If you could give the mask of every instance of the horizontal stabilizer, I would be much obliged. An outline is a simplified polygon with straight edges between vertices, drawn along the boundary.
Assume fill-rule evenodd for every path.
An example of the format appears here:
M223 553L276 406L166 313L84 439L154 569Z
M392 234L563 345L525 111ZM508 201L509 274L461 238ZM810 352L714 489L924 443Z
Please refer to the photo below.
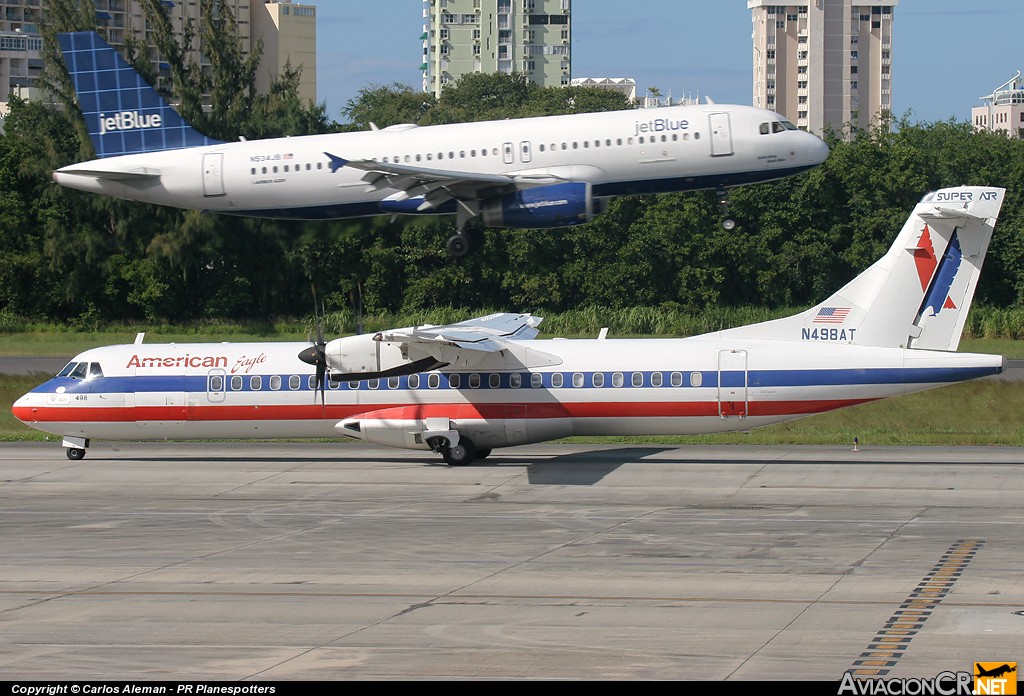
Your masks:
M141 180L159 178L161 175L160 171L150 168L138 168L130 170L83 168L72 165L56 171L55 174L61 175L89 177L114 181L122 181Z

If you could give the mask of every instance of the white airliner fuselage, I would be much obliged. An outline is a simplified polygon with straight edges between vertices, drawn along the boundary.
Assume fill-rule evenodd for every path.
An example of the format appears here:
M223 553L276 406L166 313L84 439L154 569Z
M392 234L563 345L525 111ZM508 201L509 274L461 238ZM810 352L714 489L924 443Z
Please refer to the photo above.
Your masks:
M96 33L82 32L57 36L98 159L66 166L54 172L53 179L63 186L147 203L246 216L292 219L337 219L389 214L456 214L460 230L474 218L489 227L546 228L584 224L602 210L605 200L616 196L739 186L789 176L820 165L828 155L827 145L817 137L799 130L777 113L745 106L708 104L430 126L398 125L368 131L224 143L199 134ZM449 251L460 256L468 250L464 238L450 240Z
M512 352L538 351L558 365L515 369L496 363L470 370L446 370L347 382L327 381L323 403L311 367L296 358L307 343L185 344L118 345L92 349L77 356L62 373L15 403L14 415L35 428L66 437L115 440L253 438L333 438L344 435L388 446L429 449L428 420L444 420L444 427L486 449L581 435L687 435L742 430L1000 372L1002 356L846 345L838 352L835 343L807 341L795 346L785 341L696 338L681 339L537 340L508 343Z
M828 154L827 146L815 136L791 128L779 114L750 107L714 104L423 127L404 125L372 131L236 142L176 150L119 156L70 165L54 172L54 180L64 186L149 203L243 215L305 219L356 217L389 213L455 212L453 198L418 211L424 200L422 193L405 191L400 172L391 173L393 186L376 187L367 182L367 167L332 166L331 154L352 162L377 162L383 172L395 165L463 177L498 175L509 180L489 182L497 192L512 184L579 182L590 184L592 198L733 186L785 177L818 166Z

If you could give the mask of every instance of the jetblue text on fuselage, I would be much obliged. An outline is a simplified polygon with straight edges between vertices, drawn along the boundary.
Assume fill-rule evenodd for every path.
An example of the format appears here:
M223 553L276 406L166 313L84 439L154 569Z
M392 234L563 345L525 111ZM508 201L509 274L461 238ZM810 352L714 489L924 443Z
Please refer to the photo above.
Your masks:
M130 130L140 128L152 129L162 127L162 116L158 114L141 114L136 111L123 111L111 116L99 114L100 135L104 135L108 132Z
M643 133L687 130L689 126L688 120L683 119L655 118L648 121L635 121L635 135L639 135Z

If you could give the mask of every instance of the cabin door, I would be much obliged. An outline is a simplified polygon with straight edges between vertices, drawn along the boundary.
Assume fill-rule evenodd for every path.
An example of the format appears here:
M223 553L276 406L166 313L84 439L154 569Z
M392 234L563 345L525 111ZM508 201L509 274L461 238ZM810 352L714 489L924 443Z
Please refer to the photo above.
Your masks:
M203 155L202 168L203 166L203 175L204 197L210 197L225 196L225 191L223 180L223 153L209 153Z
M711 135L711 156L716 157L733 155L730 121L729 113L720 112L709 114L709 127Z
M718 362L718 379L717 394L719 415L723 418L737 417L744 418L748 412L748 391L747 350L720 350Z

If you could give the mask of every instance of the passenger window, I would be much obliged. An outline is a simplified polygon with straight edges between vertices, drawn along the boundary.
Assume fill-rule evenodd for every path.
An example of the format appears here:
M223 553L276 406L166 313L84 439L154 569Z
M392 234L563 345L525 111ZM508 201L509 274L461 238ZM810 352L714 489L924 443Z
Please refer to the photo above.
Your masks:
M408 387L411 389L418 389L420 385L420 376L417 374L413 374L408 377Z
M612 376L612 387L618 388L623 386L624 382L623 374L620 372L615 372Z
M521 375L518 373L513 373L509 375L509 384L510 388L517 389L521 387Z
M605 378L604 373L594 373L592 377L592 382L593 386L597 388L601 388L604 386Z
M342 382L335 378L329 376L327 383L328 388L334 390L340 389Z
M369 389L375 390L379 388L379 379L376 378L374 379L367 380L367 385Z
M682 377L681 373L677 372L672 372L670 376L670 383L672 387L680 387L682 384Z
M400 377L393 376L388 378L388 389L397 389L400 385Z
M702 384L702 373L698 372L692 372L690 375L690 385L693 387L700 387Z
M643 374L639 372L633 372L631 378L631 383L633 387L642 387L644 382L643 378Z
M239 391L242 389L243 381L241 375L233 375L230 380L230 387L232 391Z
M563 385L563 375L560 373L553 373L551 379L552 387L557 388L561 388Z
M262 386L262 377L257 375L258 376L250 376L250 390L255 391L261 390Z
M219 392L223 391L224 384L224 380L223 376L219 375L210 376L209 383L209 392Z
M317 389L315 375L309 375L307 378L307 389L312 390Z
M654 372L651 376L651 385L654 387L661 387L663 383L663 374L660 372Z
M428 387L431 389L437 389L439 386L439 375L436 373L432 373L428 375Z
M289 375L288 385L290 390L298 390L301 385L301 375Z
M281 375L271 375L269 382L270 389L274 391L280 390L282 381Z
M469 387L473 389L479 388L481 383L480 374L474 373L469 376Z
M499 388L501 379L499 374L495 373L490 374L488 379L489 387L495 389Z
M531 387L535 388L539 388L543 386L543 375L539 373L533 373L531 376Z
M450 387L456 389L460 388L461 384L461 376L458 374L450 374L448 379Z
M575 388L580 388L584 386L584 375L578 372L573 374L572 379L572 386Z

